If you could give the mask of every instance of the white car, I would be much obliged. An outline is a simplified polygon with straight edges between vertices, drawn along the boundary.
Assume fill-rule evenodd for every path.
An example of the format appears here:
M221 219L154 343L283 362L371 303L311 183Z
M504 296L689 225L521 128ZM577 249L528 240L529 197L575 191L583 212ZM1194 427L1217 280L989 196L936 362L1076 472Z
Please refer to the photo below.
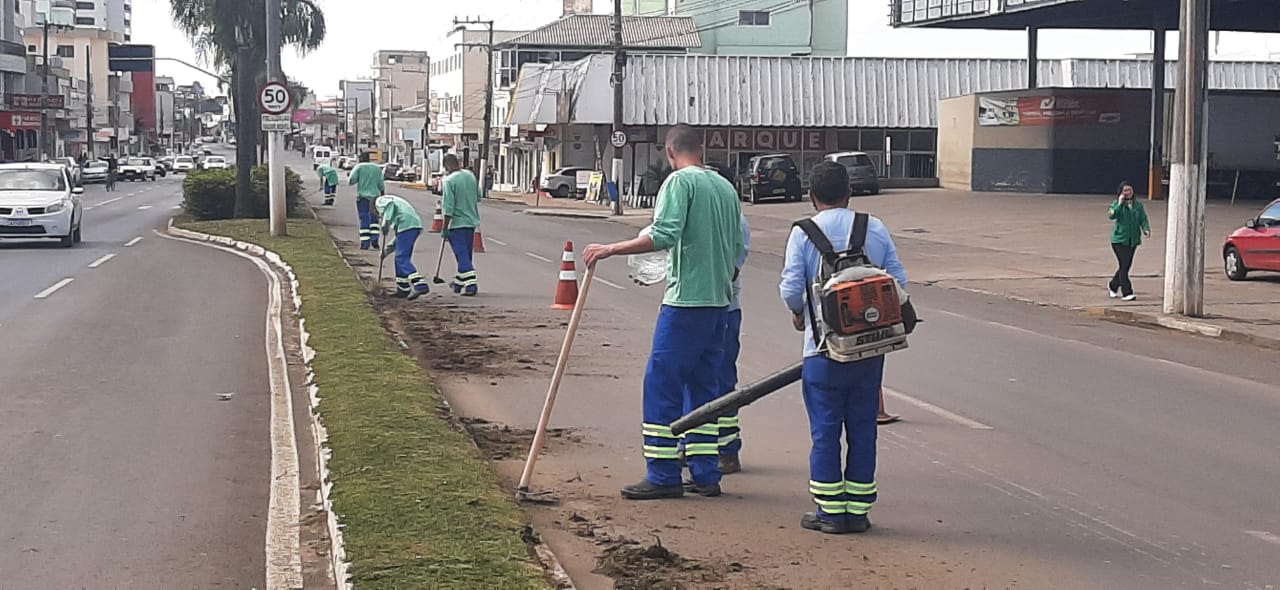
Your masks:
M175 173L182 172L189 172L196 167L194 159L189 156L178 156L173 159L172 169Z
M219 156L211 156L206 157L201 165L203 169L207 170L216 169L227 169L230 167L225 157Z
M21 164L0 164L0 238L59 238L63 247L70 247L81 241L81 228L83 213L81 199L84 189L73 185L70 176L63 165L25 163Z

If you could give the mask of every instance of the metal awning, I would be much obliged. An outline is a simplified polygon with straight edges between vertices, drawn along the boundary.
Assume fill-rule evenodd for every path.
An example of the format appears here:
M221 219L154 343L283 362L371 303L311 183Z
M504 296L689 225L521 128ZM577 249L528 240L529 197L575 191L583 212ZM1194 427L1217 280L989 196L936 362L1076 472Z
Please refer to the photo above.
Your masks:
M894 27L965 28L1019 30L1029 28L1147 30L1158 28L1177 30L1179 22L1179 2L1173 0L892 0L891 20ZM1280 33L1280 3L1275 0L1214 0L1211 5L1210 23L1212 30L1275 33Z

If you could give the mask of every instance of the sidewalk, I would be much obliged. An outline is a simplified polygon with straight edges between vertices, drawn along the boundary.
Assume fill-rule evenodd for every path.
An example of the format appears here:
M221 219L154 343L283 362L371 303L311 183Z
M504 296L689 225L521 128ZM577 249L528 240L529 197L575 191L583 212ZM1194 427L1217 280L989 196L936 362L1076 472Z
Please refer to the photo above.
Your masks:
M507 192L490 190L488 198L497 201L524 205L523 213L533 215L594 219L618 219L613 215L611 206L601 203L590 203L580 200L568 198L555 199L546 194L539 195L528 193ZM648 224L652 217L652 209L640 209L624 208L624 216L631 224L633 220L643 220L640 227Z

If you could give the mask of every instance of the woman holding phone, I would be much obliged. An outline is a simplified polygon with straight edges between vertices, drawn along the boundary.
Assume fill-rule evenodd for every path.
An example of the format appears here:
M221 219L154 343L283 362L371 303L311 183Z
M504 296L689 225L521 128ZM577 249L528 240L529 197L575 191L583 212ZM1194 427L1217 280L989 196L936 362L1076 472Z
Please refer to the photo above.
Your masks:
M1134 198L1133 186L1126 182L1120 184L1118 199L1110 205L1108 218L1114 221L1111 237L1111 245L1118 262L1118 269L1109 283L1109 296L1131 302L1136 298L1129 275L1137 248L1141 243L1142 237L1150 237L1150 227L1148 218L1142 203Z

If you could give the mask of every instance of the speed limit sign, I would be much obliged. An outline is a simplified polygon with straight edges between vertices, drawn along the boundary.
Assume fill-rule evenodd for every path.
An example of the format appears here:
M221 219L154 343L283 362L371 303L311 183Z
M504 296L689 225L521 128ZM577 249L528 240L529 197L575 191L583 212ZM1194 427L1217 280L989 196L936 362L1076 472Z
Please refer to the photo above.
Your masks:
M263 113L275 115L287 113L290 109L292 105L291 94L288 89L283 83L273 81L265 84L259 89L259 105Z

